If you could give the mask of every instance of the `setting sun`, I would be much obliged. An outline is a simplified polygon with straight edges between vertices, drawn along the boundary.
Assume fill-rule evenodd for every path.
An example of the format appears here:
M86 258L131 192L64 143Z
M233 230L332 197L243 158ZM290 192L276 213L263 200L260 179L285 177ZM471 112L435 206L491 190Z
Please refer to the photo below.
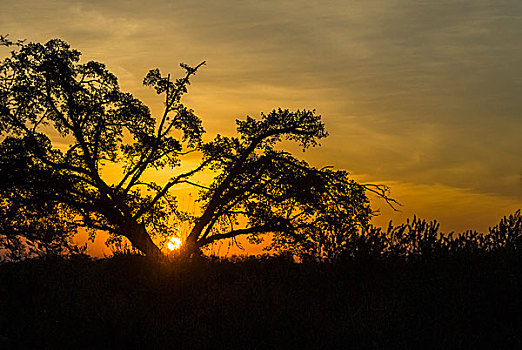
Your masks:
M167 244L168 249L172 251L180 248L182 244L182 240L178 237L172 237Z

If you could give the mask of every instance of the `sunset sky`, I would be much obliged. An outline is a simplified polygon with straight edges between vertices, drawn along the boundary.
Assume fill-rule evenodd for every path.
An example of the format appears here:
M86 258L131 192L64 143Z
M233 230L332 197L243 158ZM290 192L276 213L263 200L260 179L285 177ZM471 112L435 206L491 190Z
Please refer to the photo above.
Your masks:
M148 69L158 67L164 72L179 74L178 62L195 65L206 59L207 64L195 78L185 101L203 120L208 139L217 133L233 135L236 118L268 111L274 108L314 108L323 116L330 134L321 147L299 155L317 166L331 165L348 170L360 182L382 183L391 186L392 196L404 205L394 214L383 201L375 200L372 206L383 213L375 222L382 224L391 219L397 223L414 214L427 219L437 219L445 231L470 229L485 230L522 206L522 0L413 1L399 0L360 1L158 1L57 1L1 0L0 33L9 34L11 39L34 41L62 38L83 53L83 58L104 62L119 78L122 88L136 95L158 113L163 102L140 84Z

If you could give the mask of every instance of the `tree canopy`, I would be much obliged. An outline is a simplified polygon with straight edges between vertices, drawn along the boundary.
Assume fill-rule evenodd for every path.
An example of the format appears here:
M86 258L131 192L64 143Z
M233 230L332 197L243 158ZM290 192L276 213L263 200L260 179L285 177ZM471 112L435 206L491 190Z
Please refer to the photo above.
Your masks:
M184 242L184 251L191 255L214 241L244 235L257 244L266 233L273 233L272 249L306 252L319 256L328 255L344 234L367 225L372 214L366 192L372 191L388 200L385 187L362 185L350 179L346 171L314 167L281 149L281 141L294 141L304 150L318 145L328 134L320 116L313 111L276 109L257 118L248 117L237 121L237 136L217 136L212 140L204 142L202 122L181 100L192 78L205 62L193 67L181 63L184 74L178 80L161 74L159 69L150 70L143 81L144 85L152 87L164 100L164 112L155 118L146 105L129 93L121 91L116 77L101 62L80 62L81 53L57 38L44 44L17 42L1 37L2 45L12 48L9 56L0 62L0 228L0 249L23 239L37 249L63 249L71 246L71 238L80 227L88 229L92 238L98 231L106 231L116 238L125 237L144 254L159 257L162 253L154 241L175 235L176 222L189 219L192 226ZM182 183L198 187L201 214L190 217L178 209L171 191ZM145 180L145 172L159 169L170 170L171 178L163 184ZM179 171L184 157L191 151L201 155L201 164L188 171ZM201 171L211 171L215 176L211 184L203 185L190 180ZM122 170L119 179L104 177L103 168L113 164Z

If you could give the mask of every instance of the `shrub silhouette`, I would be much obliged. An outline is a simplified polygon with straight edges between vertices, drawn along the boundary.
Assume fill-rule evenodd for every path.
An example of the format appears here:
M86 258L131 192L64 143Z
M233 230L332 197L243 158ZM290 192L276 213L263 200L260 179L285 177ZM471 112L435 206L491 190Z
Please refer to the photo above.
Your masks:
M513 253L520 254L522 247L522 218L520 210L501 219L498 224L490 228L487 234L469 230L459 234L438 232L440 225L435 221L428 221L414 217L403 224L394 227L390 221L386 230L371 225L366 228L344 235L342 243L337 247L342 247L336 258L341 259L380 258L395 258L427 260L444 257L492 253Z

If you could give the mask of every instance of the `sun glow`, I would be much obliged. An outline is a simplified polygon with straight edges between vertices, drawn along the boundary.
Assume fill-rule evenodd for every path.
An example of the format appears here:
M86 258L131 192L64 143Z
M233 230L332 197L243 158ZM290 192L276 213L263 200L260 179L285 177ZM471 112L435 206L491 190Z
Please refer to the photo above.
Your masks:
M171 238L167 244L168 249L172 251L180 248L182 244L182 240L178 237L171 237Z

